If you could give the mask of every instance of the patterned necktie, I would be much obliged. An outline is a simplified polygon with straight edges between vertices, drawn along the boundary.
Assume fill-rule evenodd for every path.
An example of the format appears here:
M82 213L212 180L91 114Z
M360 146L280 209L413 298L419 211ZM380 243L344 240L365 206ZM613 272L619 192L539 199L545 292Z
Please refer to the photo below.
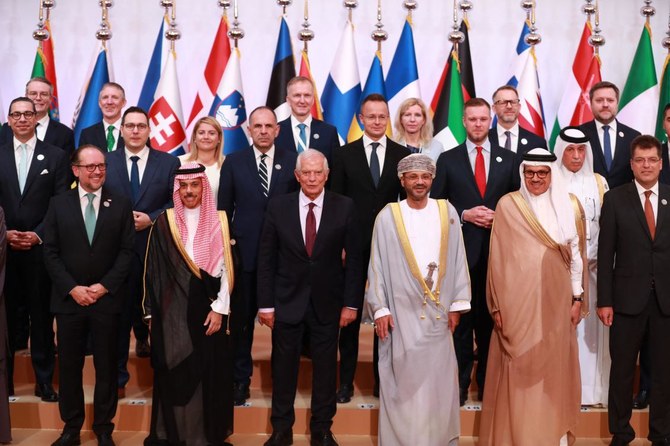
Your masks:
M609 172L612 162L612 152L610 136L609 132L610 126L608 125L604 125L603 128L604 135L603 136L604 154L606 167Z
M263 193L266 198L268 196L269 188L268 173L267 166L265 162L266 158L268 158L267 154L262 154L260 158L258 172L263 190Z
M370 166L370 170L373 181L375 188L378 187L379 182L380 178L380 164L378 156L376 151L380 144L379 142L372 142L371 145Z
M649 197L652 193L651 189L644 192L646 198L645 199L644 210L645 218L647 222L651 236L652 240L654 239L655 235L655 219L652 205Z
M507 130L503 133L506 135L506 140L504 146L505 149L511 151L511 132Z
M26 181L28 168L27 169L28 161L27 157L28 155L27 144L19 144L19 151L20 157L18 169L18 176L19 186L21 193L23 193L25 186Z
M107 135L107 148L108 152L110 152L114 150L116 142L115 140L114 133L113 134L114 130L115 129L113 125L108 126Z
M305 234L305 245L308 256L312 255L314 245L316 236L316 219L314 214L313 209L316 205L312 202L308 203L309 209L306 217Z
M302 153L303 151L307 149L306 130L306 124L302 123L301 123L297 125L299 129L298 150L297 148L298 153Z
M132 162L130 180L131 192L134 204L137 200L139 195L140 185L139 170L138 165L139 157L135 155L130 157L130 159Z
M475 178L476 184L482 198L485 196L486 186L486 173L484 159L482 152L483 148L484 147L478 146L476 147L477 153L475 163Z
M88 203L85 209L84 218L85 226L89 242L91 245L93 239L96 223L96 219L95 210L93 205L93 201L95 197L95 193L87 193L85 195L88 199Z

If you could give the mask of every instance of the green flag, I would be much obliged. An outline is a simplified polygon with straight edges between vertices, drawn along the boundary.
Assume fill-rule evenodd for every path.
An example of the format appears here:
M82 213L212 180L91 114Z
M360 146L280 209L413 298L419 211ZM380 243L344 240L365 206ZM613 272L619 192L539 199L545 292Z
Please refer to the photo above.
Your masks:
M670 104L670 71L669 67L670 57L670 52L665 60L664 67L662 72L658 110L655 135L660 141L668 141L668 137L663 127L664 111L666 104Z

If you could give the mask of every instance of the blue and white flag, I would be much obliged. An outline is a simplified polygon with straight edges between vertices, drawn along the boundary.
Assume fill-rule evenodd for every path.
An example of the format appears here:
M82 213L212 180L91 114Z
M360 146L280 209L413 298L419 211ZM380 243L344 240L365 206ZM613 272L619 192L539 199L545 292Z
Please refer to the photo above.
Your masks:
M153 103L155 94L163 69L162 59L163 55L164 27L166 21L166 17L162 17L161 24L157 37L150 61L137 105L147 112Z
M357 111L359 111L362 101L369 95L375 93L382 95L385 99L387 97L386 92L382 66L381 55L381 51L376 51L371 66L366 82L357 107ZM363 134L363 125L357 116L352 121L348 136L348 141L350 142L360 138ZM387 130L387 135L390 135L390 118Z
M396 111L404 100L410 98L421 98L419 83L418 69L416 59L412 28L409 17L405 22L397 47L389 68L385 82L391 117L395 116Z

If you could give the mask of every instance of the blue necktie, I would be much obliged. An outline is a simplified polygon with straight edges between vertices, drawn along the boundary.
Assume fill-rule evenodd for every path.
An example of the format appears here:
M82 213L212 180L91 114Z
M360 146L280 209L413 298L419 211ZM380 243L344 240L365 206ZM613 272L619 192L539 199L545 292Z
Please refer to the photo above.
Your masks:
M130 179L130 183L133 202L134 203L136 202L139 194L140 187L139 170L138 166L139 156L131 156L130 159L132 162Z
M604 125L603 127L604 137L603 135L604 154L606 166L609 172L612 162L612 153L611 142L609 133L610 125Z
M370 170L373 181L375 188L378 186L380 178L380 164L378 156L376 151L380 143L378 142L372 142L371 145Z
M95 197L95 193L87 193L86 196L88 199L88 204L85 209L84 218L85 225L88 238L90 244L92 244L95 229L96 221L95 210L93 205L93 201Z
M302 123L300 123L299 125L298 123L299 133L299 138L297 151L300 153L307 149L306 132L306 124Z

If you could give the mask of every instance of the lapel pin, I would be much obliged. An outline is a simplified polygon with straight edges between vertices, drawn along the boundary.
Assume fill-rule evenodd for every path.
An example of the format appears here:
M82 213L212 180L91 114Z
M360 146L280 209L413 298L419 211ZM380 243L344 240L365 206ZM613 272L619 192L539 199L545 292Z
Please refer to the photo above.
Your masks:
M321 136L317 133L316 132L313 136L314 139L319 139L320 137Z
M662 199L661 201L662 205L667 205L667 203L668 203L666 199Z
M277 170L281 170L282 166L279 164L275 164L274 168Z
M526 138L522 138L521 141L522 144L525 145L529 142L527 140Z
M621 131L620 130L618 134L619 136L619 137L623 138L624 137L624 133Z
M502 159L499 155L497 158L496 156L496 161L499 163L503 162L502 161Z
M236 245L236 240L234 239L230 239L230 245L232 246Z
M41 161L45 159L43 158L45 158L43 154L38 154L36 158L37 158L37 160Z
M109 200L105 201L103 203L104 208L105 207L109 207L110 205L110 204Z

